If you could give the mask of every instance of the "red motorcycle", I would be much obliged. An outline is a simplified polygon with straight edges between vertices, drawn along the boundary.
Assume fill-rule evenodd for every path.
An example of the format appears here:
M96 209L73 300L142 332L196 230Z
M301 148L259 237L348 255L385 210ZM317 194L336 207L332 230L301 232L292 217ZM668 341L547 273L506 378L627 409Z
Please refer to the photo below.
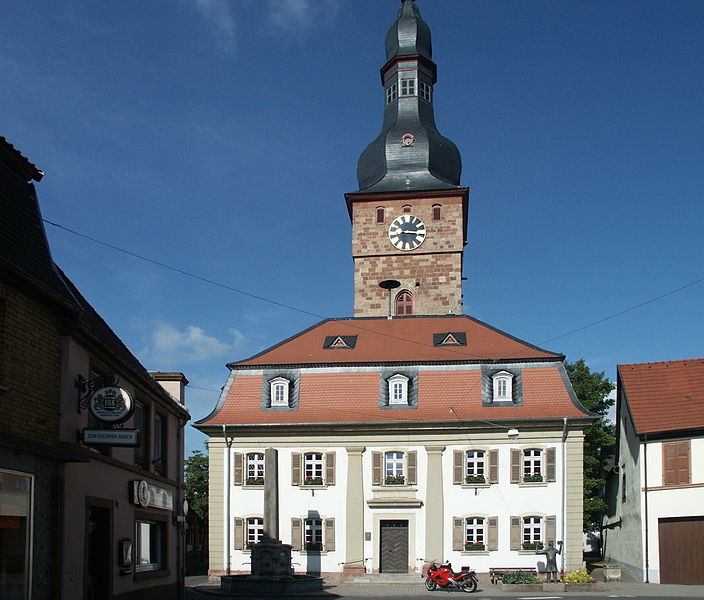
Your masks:
M460 572L453 572L451 563L447 562L440 565L435 563L431 563L428 569L425 584L427 590L432 591L438 587L445 588L459 588L464 592L471 593L476 590L478 581L475 571L463 566Z

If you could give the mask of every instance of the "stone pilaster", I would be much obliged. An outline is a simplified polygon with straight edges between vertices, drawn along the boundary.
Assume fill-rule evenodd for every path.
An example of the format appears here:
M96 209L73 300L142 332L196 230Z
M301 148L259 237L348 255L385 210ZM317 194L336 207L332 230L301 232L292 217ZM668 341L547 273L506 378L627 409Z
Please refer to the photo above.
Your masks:
M444 501L443 494L442 456L445 446L426 446L427 458L427 467L425 513L426 520L425 527L425 559L439 562L443 561L443 505Z
M364 573L364 501L363 478L362 455L365 449L364 447L347 447L347 484L346 507L346 534L345 563L343 569L343 576L349 577Z

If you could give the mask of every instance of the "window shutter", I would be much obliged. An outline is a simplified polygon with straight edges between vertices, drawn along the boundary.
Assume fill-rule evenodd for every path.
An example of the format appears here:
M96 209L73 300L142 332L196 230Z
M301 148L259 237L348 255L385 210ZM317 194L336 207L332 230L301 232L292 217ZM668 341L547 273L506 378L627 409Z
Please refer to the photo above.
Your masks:
M464 549L465 536L464 523L464 519L457 517L453 517L453 541L452 543L453 551L460 551Z
M520 450L516 449L511 449L511 483L519 483L521 471L520 466L520 461L521 455Z
M242 550L244 547L244 518L238 517L234 517L234 550Z
M324 546L325 551L335 551L335 518L329 518L325 519Z
M325 461L326 469L325 484L329 486L335 485L335 468L336 452L327 452L325 455Z
M556 515L551 515L546 517L545 524L545 538L544 542L547 547L548 542L552 540L552 541L556 542Z
M408 451L407 454L407 483L410 485L415 485L417 477L417 451Z
M498 483L498 449L494 449L489 451L489 473L488 482L492 484Z
M453 485L460 485L463 483L464 463L465 451L455 450L453 453Z
M675 444L671 443L662 443L663 455L663 476L664 478L663 485L674 485L677 481L677 451Z
M244 459L244 455L241 453L233 453L233 485L240 486L244 484L244 469L243 465Z
M546 451L546 479L548 482L552 482L556 481L556 461L555 457L556 453L556 447L549 447Z
M292 550L296 550L300 551L302 548L302 520L299 518L291 518L291 540Z
M498 550L498 517L488 517L487 542L487 550L494 551Z
M378 451L374 451L372 454L372 485L382 485L382 453Z
M690 440L679 442L677 448L677 483L682 484L689 484L691 480L690 467Z
M293 452L291 456L291 485L296 486L301 486L302 457L301 453L297 453Z
M510 516L510 550L521 550L521 518L516 516Z

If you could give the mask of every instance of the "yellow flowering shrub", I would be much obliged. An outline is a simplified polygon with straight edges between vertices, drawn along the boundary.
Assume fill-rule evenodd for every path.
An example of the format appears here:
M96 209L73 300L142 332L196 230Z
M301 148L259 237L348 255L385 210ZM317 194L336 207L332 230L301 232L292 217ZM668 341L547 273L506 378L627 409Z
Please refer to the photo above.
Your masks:
M569 572L563 579L564 583L594 583L595 581L587 572L586 568Z

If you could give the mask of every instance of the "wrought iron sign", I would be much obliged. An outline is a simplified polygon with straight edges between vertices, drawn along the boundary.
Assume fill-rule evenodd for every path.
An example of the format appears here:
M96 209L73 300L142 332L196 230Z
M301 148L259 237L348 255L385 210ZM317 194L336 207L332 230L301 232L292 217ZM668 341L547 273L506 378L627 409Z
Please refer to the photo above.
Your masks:
M79 375L76 380L76 386L78 390L78 411L88 408L95 418L105 424L121 427L121 424L131 416L134 409L134 403L129 393L117 385L119 381L116 375L110 373L101 375L88 380Z

